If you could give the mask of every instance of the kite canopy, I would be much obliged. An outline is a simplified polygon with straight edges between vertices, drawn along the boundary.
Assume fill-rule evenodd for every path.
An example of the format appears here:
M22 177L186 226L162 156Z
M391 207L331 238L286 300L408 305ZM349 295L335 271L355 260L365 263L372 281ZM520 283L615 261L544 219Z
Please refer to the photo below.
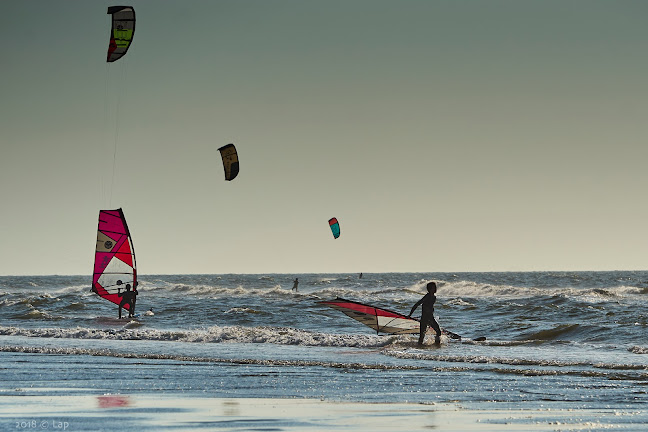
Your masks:
M132 42L135 29L135 13L133 8L129 6L113 6L108 7L107 14L112 14L112 25L109 45L107 57L107 62L114 62L125 55Z
M118 295L118 289L125 289L125 284L130 284L132 288L137 288L137 277L135 256L131 238L122 209L113 210L100 210L99 217L93 276L92 291L101 297L113 303L119 305L122 299ZM130 309L129 304L124 304L124 309Z
M239 161L237 152L235 146L232 144L228 144L218 149L220 151L224 168L225 174L225 179L229 181L233 180L238 175L239 171Z
M336 240L340 235L340 228L339 223L335 217L330 219L328 221L334 237Z

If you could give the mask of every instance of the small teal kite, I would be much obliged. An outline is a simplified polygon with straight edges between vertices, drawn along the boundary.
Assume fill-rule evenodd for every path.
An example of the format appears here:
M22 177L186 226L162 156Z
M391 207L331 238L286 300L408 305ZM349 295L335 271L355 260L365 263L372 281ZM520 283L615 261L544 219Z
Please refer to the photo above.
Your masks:
M338 220L335 218L332 218L328 221L334 237L336 240L340 235L340 228Z

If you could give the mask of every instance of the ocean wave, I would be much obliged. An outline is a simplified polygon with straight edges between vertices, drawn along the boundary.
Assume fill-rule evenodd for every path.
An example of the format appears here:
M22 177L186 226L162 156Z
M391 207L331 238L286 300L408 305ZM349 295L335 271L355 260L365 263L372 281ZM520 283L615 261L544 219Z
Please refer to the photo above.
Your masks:
M629 351L636 354L648 354L648 347L637 346L633 346L627 349Z
M151 291L161 291L168 295L172 295L177 292L183 295L242 297L252 296L274 298L301 296L311 296L319 298L351 297L359 299L381 299L399 302L408 302L425 294L427 281L423 280L408 286L399 287L368 284L359 285L337 284L336 278L323 278L320 282L302 282L298 292L291 291L292 286L277 284L269 287L223 286L197 285L182 285L170 287L151 287ZM588 303L615 301L620 298L644 295L645 289L629 286L601 288L585 288L563 287L550 288L542 287L525 287L509 285L500 285L465 281L455 282L439 281L437 295L441 303L444 299L452 300L458 298L469 303L471 298L519 298L524 299L532 297L553 299L554 301L576 298ZM147 291L141 288L142 293Z
M454 306L458 306L472 308L476 307L476 305L472 303L466 301L460 298L454 298L445 303L448 305Z
M204 330L193 330L179 331L132 328L126 326L119 329L97 329L76 327L72 329L50 328L33 329L12 327L0 327L0 336L14 336L81 339L136 340L171 341L206 343L269 343L281 345L292 345L334 347L345 347L378 348L390 345L400 340L407 340L407 336L350 335L346 334L341 335L315 332L287 327L268 327L214 326Z
M547 367L556 368L579 367L600 370L610 370L639 371L648 379L648 364L626 364L596 363L588 361L510 357L485 355L431 353L425 349L419 349L413 336L384 336L357 334L335 334L316 332L287 327L267 327L215 326L202 330L157 330L141 328L142 324L134 320L127 322L121 329L67 328L35 328L0 327L0 336L13 336L35 338L50 338L96 340L125 340L168 341L192 343L240 343L327 347L379 349L382 354L396 358L439 363L495 364L522 367ZM498 345L523 344L521 341L501 342L489 341L479 343L485 345ZM632 347L630 351L639 354L648 354L648 347ZM425 367L439 367L443 365L429 365ZM459 343L478 343L470 341L458 342ZM580 370L579 374L586 373Z
M461 281L457 282L439 282L437 296L442 297L460 297L475 298L484 297L525 298L529 297L550 298L580 298L581 300L593 302L600 301L607 301L623 297L644 295L647 289L634 286L597 287L593 288L559 287L528 287L522 286L489 284L469 281Z
M30 310L24 313L20 313L13 316L14 319L25 320L49 320L47 321L56 320L62 320L66 318L60 316L52 315L44 311L42 311L32 307Z
M367 301L376 301L401 303L410 302L425 294L428 280L422 279L406 285L399 286L402 282L388 285L383 281L375 283L363 280L360 284L353 277L349 283L348 278L324 277L301 281L298 293L291 290L292 282L288 281L283 285L274 277L266 277L262 276L255 279L262 286L250 286L243 281L224 281L220 279L174 282L161 280L151 281L140 281L139 290L141 295L160 296L167 298L179 297L240 298L252 296L256 297L273 298L310 297L323 299L341 297ZM450 305L469 306L458 302L474 303L473 299L527 299L531 297L556 301L563 299L578 299L590 303L616 302L621 298L643 296L648 292L646 287L626 286L582 288L578 287L535 287L467 281L451 281L437 280L439 303L450 302ZM3 295L0 305L11 305L15 302L27 302L35 305L59 300L74 301L78 298L86 299L94 296L88 289L88 285L75 285L43 291L43 287L38 287L38 292L21 290Z
M547 295L546 289L523 287L508 285L499 285L469 281L447 282L441 281L437 283L438 287L437 296L442 297L491 297L495 296L502 297L522 297L533 296L541 294Z
M462 363L492 365L505 365L519 367L539 367L548 369L524 369L524 374L533 373L539 375L564 375L597 376L613 378L627 372L634 372L631 379L648 379L648 366L639 364L594 363L585 361L522 358L481 355L456 355L432 354L417 350L413 350L387 349L382 353L400 359L452 363ZM520 374L520 369L506 369L506 373Z
M421 369L421 367L404 365L400 366L396 365L373 364L369 363L351 363L320 361L298 360L258 359L233 359L206 357L188 356L168 354L144 353L130 353L104 349L62 348L40 347L0 346L0 352L29 353L60 355L82 355L155 360L168 360L190 362L220 363L271 366L285 366L302 367L307 366L325 367L346 369L407 370L412 370Z
M313 284L314 285L329 284L338 280L338 278L336 277L318 277L312 282Z
M568 335L572 335L581 333L585 330L578 324L565 324L563 325L559 325L553 328L534 332L523 336L522 339L529 341L552 341L557 340L564 336Z
M147 288L139 288L139 293L142 294L149 292L169 297L177 295L182 297L189 296L217 298L219 297L236 298L241 298L253 296L258 297L285 297L294 296L300 294L293 292L289 287L283 288L279 283L271 287L259 288L251 288L240 285L231 287L223 286L197 285L190 285L181 284L172 286L162 286Z
M76 356L95 356L145 360L185 362L214 363L287 367L321 367L343 369L372 370L423 370L451 372L460 372L467 371L493 373L509 375L540 376L572 376L591 377L612 380L645 380L648 376L645 372L631 373L613 370L571 369L555 364L535 364L531 362L524 364L520 368L520 363L514 362L509 363L504 359L490 359L490 361L480 357L473 361L468 357L457 357L422 355L416 356L412 354L404 356L402 352L400 358L423 360L437 360L435 365L392 364L353 362L339 362L320 360L255 359L251 358L229 358L193 356L174 354L126 352L110 349L55 347L47 347L4 345L0 347L0 352ZM473 363L471 366L452 366L444 365L439 362ZM474 363L498 363L488 368L480 367ZM541 369L533 366L555 366L552 368ZM497 364L511 365L515 367L502 367ZM565 366L581 366L578 364Z
M254 309L246 307L236 307L230 309L223 313L226 314L248 314L246 313L255 314L266 314L266 312L260 311L258 311Z

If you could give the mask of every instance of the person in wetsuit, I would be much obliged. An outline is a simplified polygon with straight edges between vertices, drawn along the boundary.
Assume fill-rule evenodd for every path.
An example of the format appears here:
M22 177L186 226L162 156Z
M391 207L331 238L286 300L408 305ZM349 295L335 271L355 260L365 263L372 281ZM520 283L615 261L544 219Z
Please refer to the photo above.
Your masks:
M123 292L118 292L118 296L122 298L119 309L119 319L121 319L122 309L127 303L129 306L129 318L132 318L134 314L134 310L136 298L137 294L138 294L136 289L131 292L131 285L126 283L126 291L122 293Z
M436 333L435 340L435 344L440 344L440 339L441 331L439 326L434 317L434 305L436 301L436 295L437 287L435 282L429 282L427 285L427 289L428 293L414 305L409 315L411 317L415 310L420 305L422 305L422 314L420 322L420 332L418 344L422 346L425 335L428 326L432 327Z

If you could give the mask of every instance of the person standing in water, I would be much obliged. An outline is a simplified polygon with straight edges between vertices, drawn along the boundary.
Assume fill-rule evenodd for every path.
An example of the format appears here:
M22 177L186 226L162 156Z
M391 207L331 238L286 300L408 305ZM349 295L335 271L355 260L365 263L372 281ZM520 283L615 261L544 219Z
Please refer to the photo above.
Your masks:
M134 314L134 310L135 302L137 294L137 290L131 291L131 285L126 283L126 291L122 293L118 291L118 296L122 298L122 299L119 305L119 319L123 318L122 317L122 309L127 303L129 306L129 317L132 318Z
M429 282L427 285L427 289L428 293L414 305L409 315L410 318L411 316L419 305L422 305L422 314L420 322L420 332L418 344L422 346L425 335L428 326L432 327L436 333L435 340L435 344L440 344L440 339L441 331L439 326L434 317L434 305L436 301L436 295L437 287L435 282Z
M292 289L293 290L296 292L298 291L298 278L295 278L294 283Z

